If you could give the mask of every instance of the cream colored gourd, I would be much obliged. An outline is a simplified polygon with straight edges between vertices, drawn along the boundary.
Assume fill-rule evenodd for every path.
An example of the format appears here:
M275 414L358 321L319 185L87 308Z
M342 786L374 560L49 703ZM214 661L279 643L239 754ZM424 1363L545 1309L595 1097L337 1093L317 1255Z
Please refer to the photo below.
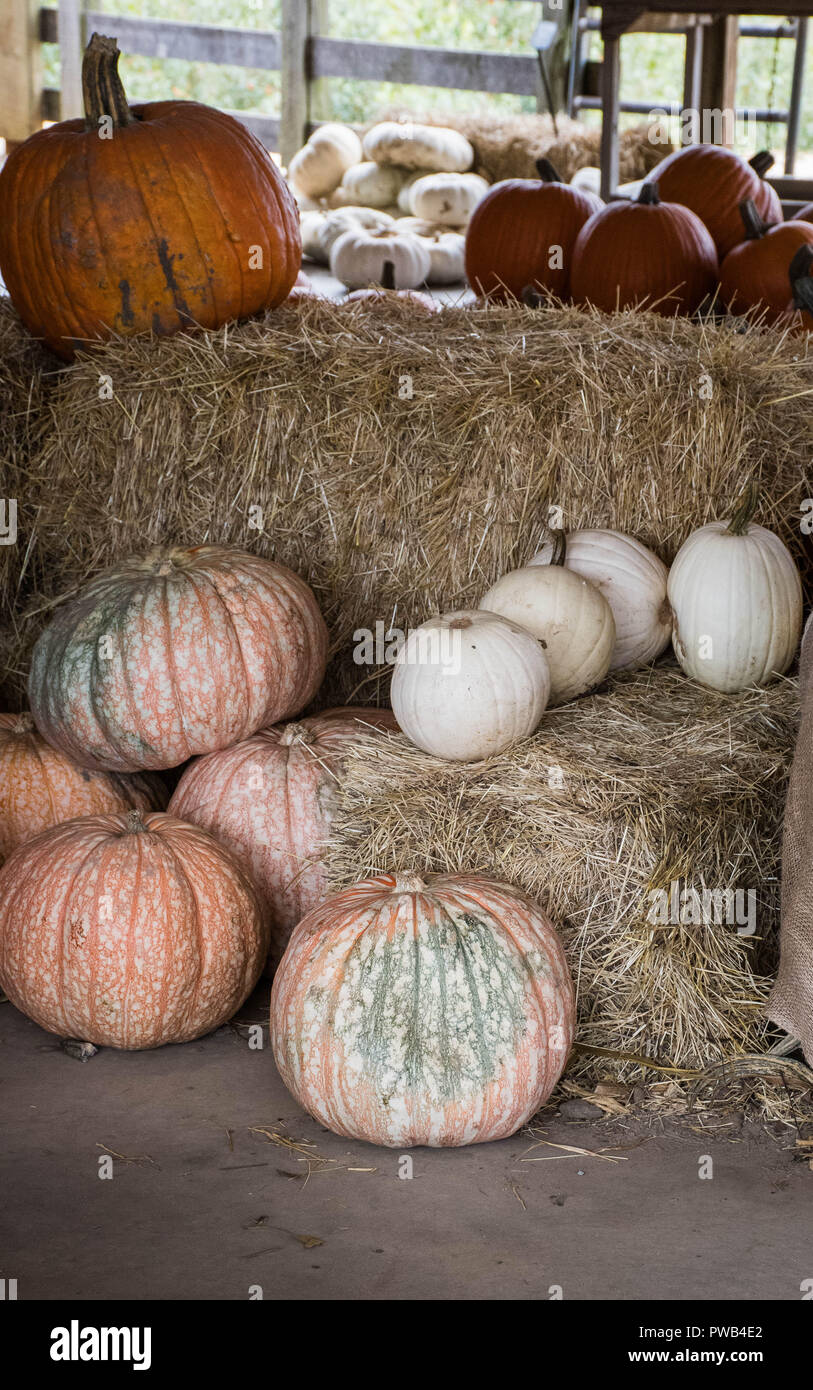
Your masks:
M425 281L430 269L429 252L419 238L411 234L400 235L387 229L372 232L360 227L343 233L333 244L330 255L330 267L333 275L349 288L353 289L384 283L384 269L388 261L392 266L392 287L396 289L413 289Z
M480 609L498 613L530 631L544 646L550 669L551 687L549 705L560 705L586 692L601 682L608 672L615 642L615 624L610 606L603 594L591 583L562 564L563 553L560 545L551 564L528 567L507 573L481 599Z
M372 162L363 162L347 170L341 182L341 192L346 200L353 204L383 209L397 203L398 195L406 176L403 170L393 167L384 167Z
M327 258L322 245L321 234L327 215L323 211L307 210L300 213L300 228L303 256L318 263L327 264Z
M711 522L690 535L679 550L669 574L668 595L674 614L673 647L683 672L705 685L724 692L739 691L753 685L764 685L789 668L798 646L802 625L802 593L799 573L789 551L776 534L750 521L756 506L756 491L751 488L730 522Z
M363 150L365 158L382 165L394 165L406 168L446 172L450 171L463 172L471 168L474 161L474 148L462 134L450 128L419 125L411 122L383 122L371 128L363 139Z
M430 257L430 269L426 281L431 285L444 285L457 283L465 279L465 238L460 234L451 230L445 230L424 238Z
M478 175L469 173L442 173L427 175L417 180L410 188L409 205L411 213L415 216L445 226L462 227L467 224L475 208L489 190L490 184Z
M411 632L395 666L391 688L391 704L400 728L414 744L428 753L453 761L473 761L498 753L535 730L547 705L550 687L549 663L541 646L528 631L490 612L458 611L435 617Z
M424 171L417 170L410 173L405 179L398 193L397 204L400 212L406 215L410 215L410 194L413 184L420 178L424 176Z
M315 130L305 145L291 159L288 170L289 179L297 190L313 200L328 195L341 184L345 172L352 166L359 163L362 157L361 142L353 130L336 123L328 123Z
M319 242L325 265L329 263L330 253L335 242L343 234L359 227L373 231L388 229L396 230L395 218L383 210L361 206L350 206L331 211L326 214L319 236Z
M616 632L616 639L609 670L640 667L654 661L669 644L672 628L671 611L667 597L668 568L655 554L635 538L611 529L595 529L571 532L566 539L565 566L585 578L599 589L612 609ZM528 564L532 566L550 564L554 542L549 540Z
M570 180L570 184L581 191L590 193L600 197L601 181L601 169L595 166L583 166L574 173Z

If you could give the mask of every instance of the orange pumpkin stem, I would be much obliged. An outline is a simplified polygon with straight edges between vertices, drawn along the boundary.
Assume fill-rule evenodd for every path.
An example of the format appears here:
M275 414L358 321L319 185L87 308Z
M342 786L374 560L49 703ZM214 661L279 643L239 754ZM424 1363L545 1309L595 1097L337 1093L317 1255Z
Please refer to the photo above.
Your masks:
M636 203L647 206L653 206L658 205L660 201L657 183L651 181L647 181L642 185Z
M144 824L141 812L137 808L128 812L126 829L127 833L142 833L146 832L146 828Z
M749 525L753 518L759 499L760 489L756 482L752 481L746 487L735 510L732 518L727 528L728 533L734 535L742 535L747 534Z
M758 240L765 236L770 228L770 224L765 223L761 217L753 200L748 198L740 202L739 209L747 239L752 240Z
M122 128L133 121L122 82L118 73L118 62L120 54L116 39L94 33L85 51L82 70L82 79L86 129L98 131L101 121L106 117L110 119L114 129Z
M535 161L535 166L540 180L545 183L561 183L562 179L555 167L549 159L542 157Z

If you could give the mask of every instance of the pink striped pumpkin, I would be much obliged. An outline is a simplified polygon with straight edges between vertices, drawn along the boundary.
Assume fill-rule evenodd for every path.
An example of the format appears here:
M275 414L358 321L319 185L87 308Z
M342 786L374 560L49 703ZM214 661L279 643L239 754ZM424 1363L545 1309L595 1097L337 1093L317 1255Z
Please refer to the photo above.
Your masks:
M35 645L29 682L29 702L37 726L47 740L86 767L125 772L174 767L190 757L231 745L266 725L295 714L310 701L321 683L327 658L327 631L310 587L286 567L247 552L216 546L202 546L191 549L172 548L129 560L97 577L58 611Z
M265 729L239 744L195 760L184 772L169 805L170 813L207 829L232 851L260 889L272 923L271 960L277 962L296 923L325 897L326 875L318 853L327 835L340 774L342 756L360 732L382 727L397 731L397 723L389 710L344 707L288 724Z
M564 953L548 915L518 889L475 875L456 876L393 874L366 879L324 902L296 927L274 980L271 1002L271 1040L277 1065L288 1090L317 1120L336 1133L390 1147L462 1145L505 1138L520 1128L549 1096L564 1067L574 1034L574 996Z
M164 813L104 815L72 820L42 833L13 852L0 873L0 984L13 1004L47 1031L101 1045L136 1050L197 1038L224 1023L238 1010L258 979L267 950L269 932L255 889L228 851L205 832Z
M49 745L36 730L31 715L3 713L0 717L0 864L15 847L45 830L68 819L95 814L122 812L131 809L146 811L162 809L166 804L166 790L158 777L151 774L123 774L84 770L65 754Z

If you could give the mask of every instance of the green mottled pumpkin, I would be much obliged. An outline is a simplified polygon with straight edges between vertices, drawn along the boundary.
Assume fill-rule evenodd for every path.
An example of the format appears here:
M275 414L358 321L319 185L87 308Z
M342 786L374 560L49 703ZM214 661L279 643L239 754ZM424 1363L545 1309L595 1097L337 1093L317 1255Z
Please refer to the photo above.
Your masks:
M564 1067L573 1038L574 1002L568 967L554 927L543 910L516 888L478 876L381 875L355 885L318 906L296 927L276 975L271 999L271 1036L276 1063L289 1090L312 1115L336 1133L391 1147L461 1145L507 1137L523 1125L550 1094Z

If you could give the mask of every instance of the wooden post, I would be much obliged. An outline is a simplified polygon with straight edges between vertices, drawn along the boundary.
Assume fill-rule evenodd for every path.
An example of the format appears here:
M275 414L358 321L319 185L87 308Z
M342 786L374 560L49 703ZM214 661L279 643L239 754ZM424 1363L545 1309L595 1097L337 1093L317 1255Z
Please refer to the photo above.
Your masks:
M40 127L42 119L42 49L39 37L39 0L3 0L0 10L0 134L9 144L23 141Z
M543 13L545 19L556 23L558 32L554 43L546 55L547 72L552 92L555 113L567 110L568 94L570 37L573 21L574 0L543 0ZM547 112L547 103L540 81L540 89L537 99L537 110Z
M310 104L308 61L308 41L311 31L311 0L282 0L281 35L281 90L280 153L283 165L287 165L293 154L299 149L306 139Z
M329 121L332 116L329 79L321 77L310 84L310 108L308 114L309 120L313 122ZM329 0L312 0L311 9L311 34L329 38Z
M730 113L714 123L708 115L703 123L708 127L700 136L701 140L715 140L715 125L721 132L720 143L729 147L733 146L735 133L735 96L737 69L737 49L739 18L735 15L717 17L705 28L701 77L701 93L700 108L703 113L719 112Z
M58 27L60 70L60 119L65 120L81 117L84 111L82 84L82 60L88 37L86 33L86 0L58 0Z
M602 123L600 153L601 175L600 196L606 201L616 192L618 181L618 134L620 71L620 34L604 34L604 50L601 74Z

